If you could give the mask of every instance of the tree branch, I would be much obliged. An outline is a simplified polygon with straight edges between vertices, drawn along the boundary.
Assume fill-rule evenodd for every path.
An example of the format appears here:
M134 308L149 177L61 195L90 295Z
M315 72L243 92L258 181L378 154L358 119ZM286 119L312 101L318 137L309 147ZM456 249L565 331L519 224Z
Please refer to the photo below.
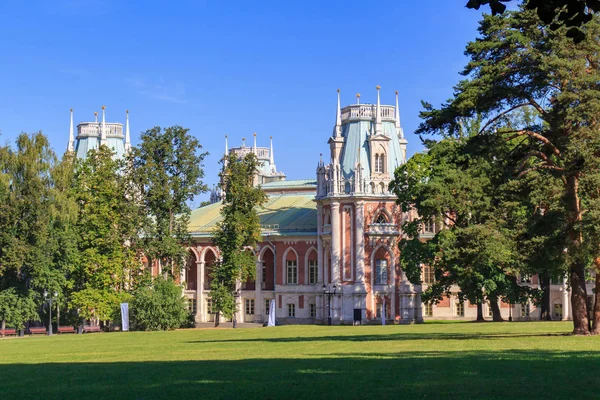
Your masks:
M517 130L513 131L501 132L504 134L508 134L512 133L514 134L507 138L507 142L517 137L525 135L534 138L548 146L553 152L556 155L560 157L561 153L559 149L547 138L535 132L528 130Z

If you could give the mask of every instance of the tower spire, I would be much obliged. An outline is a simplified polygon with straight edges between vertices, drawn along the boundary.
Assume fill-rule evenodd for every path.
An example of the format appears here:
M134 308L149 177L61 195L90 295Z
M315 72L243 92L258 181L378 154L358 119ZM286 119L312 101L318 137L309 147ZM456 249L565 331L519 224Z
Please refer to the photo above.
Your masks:
M337 89L337 102L336 119L336 123L334 131L334 136L337 137L341 136L341 116L340 95L340 89Z
M403 139L403 133L400 122L399 102L398 97L398 91L395 92L396 97L395 112L395 125L398 137Z
M128 153L130 152L131 148L130 132L129 119L129 114L127 109L126 112L126 125L125 144L125 152Z
M107 140L106 136L105 123L105 111L106 107L104 106L102 106L102 115L101 134L101 145L105 145Z
M360 104L360 93L357 93L356 95L357 103L355 104Z
M272 172L276 172L274 158L273 143L273 139L271 135L270 137L270 165Z
M257 156L258 156L257 149L257 135L255 132L253 135L253 153Z
M375 133L376 135L381 134L382 134L382 124L381 117L380 96L380 85L376 86L377 92L377 99L376 112Z
M229 155L228 144L228 135L225 135L225 149L224 156L228 156Z
M98 123L98 112L94 112L95 119L95 123Z
M73 152L74 150L74 133L73 114L73 110L71 107L70 112L70 121L69 140L67 150L69 152Z

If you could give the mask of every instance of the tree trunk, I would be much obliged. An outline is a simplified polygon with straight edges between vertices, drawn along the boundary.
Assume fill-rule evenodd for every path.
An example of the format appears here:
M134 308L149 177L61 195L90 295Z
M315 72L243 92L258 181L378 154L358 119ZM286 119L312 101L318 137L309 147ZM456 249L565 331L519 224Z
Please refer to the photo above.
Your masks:
M6 326L6 321L3 319L0 324L0 330L5 330Z
M498 301L498 297L494 299L490 300L490 305L492 312L492 317L494 322L503 322L504 320L501 315L501 312L500 307Z
M573 324L574 328L572 333L578 335L584 335L589 334L589 322L587 306L587 293L585 281L585 264L580 254L582 241L581 233L578 226L581 221L581 217L580 204L578 194L578 187L579 183L577 174L567 177L567 198L569 214L569 239L572 245L569 249L571 261L569 268L569 274L571 286L571 297Z
M478 301L477 304L477 317L476 321L479 322L485 322L485 320L483 314L483 306L482 301Z
M594 336L600 334L600 257L597 257L594 261L596 274L595 281L595 302L593 312L593 324L591 332Z
M552 315L550 303L550 276L540 276L540 283L542 291L542 298L540 319L543 321L552 321Z
M218 312L216 312L215 315L214 327L218 327L220 323L220 313Z
M60 325L60 306L58 300L57 301L57 306L56 304L57 310L57 317L56 315L57 321L57 329Z

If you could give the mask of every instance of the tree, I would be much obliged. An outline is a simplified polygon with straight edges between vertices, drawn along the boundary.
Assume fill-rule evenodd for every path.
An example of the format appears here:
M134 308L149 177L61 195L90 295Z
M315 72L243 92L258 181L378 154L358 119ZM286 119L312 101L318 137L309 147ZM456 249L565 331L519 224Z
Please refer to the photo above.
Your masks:
M76 224L77 243L79 255L76 269L73 273L73 297L71 305L83 311L83 318L89 318L85 311L91 303L96 317L100 320L108 320L111 314L101 310L110 309L109 304L114 304L116 295L132 288L132 276L136 274L141 264L133 247L138 237L139 221L138 205L135 198L130 191L131 178L124 169L123 161L115 158L112 150L102 145L98 150L91 150L85 159L79 161L74 174L74 190L78 208L78 218Z
M582 180L596 180L600 161L594 149L598 147L599 138L595 131L600 113L600 25L596 16L581 28L585 31L585 39L576 44L565 36L566 28L548 29L534 12L523 9L499 16L485 16L479 27L481 37L467 46L466 54L471 59L463 72L466 78L456 86L453 98L437 110L425 102L424 121L416 132L422 134L442 133L455 136L461 119L481 114L486 120L479 134L493 134L511 112L524 107L532 107L538 111L541 123L527 124L497 133L509 140L521 140L518 150L522 156L518 176L523 177L534 170L557 178L562 184L562 196L565 212L567 258L572 295L574 334L589 334L589 324L586 301L585 271L588 264L590 247L585 247L583 224L584 211L581 186Z
M3 318L8 318L10 323L22 324L24 318L37 319L31 312L35 304L33 290L42 291L46 282L44 277L50 275L53 267L53 255L51 251L52 200L51 191L52 182L51 171L56 161L56 157L50 148L47 138L40 133L30 135L23 133L16 139L16 148L4 147L0 148L0 225L2 229L0 233L0 291L3 295ZM2 327L8 321L2 319Z
M206 186L202 183L203 173L202 164L204 157L209 153L199 153L202 147L197 139L189 134L189 130L178 126L166 128L155 127L142 133L140 146L133 148L129 164L134 172L135 182L138 189L137 195L143 205L142 211L146 218L142 233L142 243L146 256L151 260L158 260L164 269L165 274L175 274L181 267L186 253L183 245L189 242L188 226L191 210L189 203L197 195L207 190Z
M524 1L528 9L536 10L538 16L543 23L555 30L564 25L569 28L566 32L566 36L574 38L575 42L579 42L585 38L585 34L581 27L588 22L592 20L594 12L600 11L600 1L596 0L528 0ZM505 13L506 7L503 3L507 3L512 0L468 0L466 7L477 10L483 5L489 4L491 10L493 15Z
M161 277L157 277L153 281L151 285L138 288L135 293L132 303L132 321L134 328L141 330L170 330L184 327L190 316L186 306L186 301L182 294L182 289L169 276L166 280Z
M398 197L398 201L404 212L416 210L418 217L404 223L403 230L409 237L400 241L402 267L412 283L420 283L421 265L428 265L434 269L435 282L431 284L423 295L425 301L440 301L444 295L449 294L453 285L459 285L459 300L467 299L478 307L477 320L484 321L482 307L483 302L489 300L495 322L502 320L498 303L499 297L513 302L525 300L530 293L526 288L521 288L517 283L518 265L516 244L512 239L508 222L511 216L503 189L509 145L492 137L463 136L457 138L448 138L438 142L426 141L428 153L414 155L408 162L397 169L390 187ZM435 223L441 228L430 241L424 242L421 238L423 224ZM496 156L488 158L480 154L483 147ZM470 129L480 126L476 120L463 125Z
M220 251L221 259L215 264L212 272L211 291L211 296L215 318L215 327L219 322L219 316L222 312L228 318L232 316L236 310L234 295L238 282L254 278L256 265L252 252L246 250L255 247L260 238L260 223L257 210L266 200L266 195L262 189L253 185L254 177L259 165L256 155L250 153L240 159L234 153L227 156L222 161L224 165L220 177L220 185L224 194L221 212L222 220L219 224L213 237L213 241Z
M0 321L2 321L2 329L8 326L18 329L24 329L27 321L39 321L39 316L37 313L37 305L33 298L33 293L30 292L25 296L18 294L15 288L11 288L0 291Z

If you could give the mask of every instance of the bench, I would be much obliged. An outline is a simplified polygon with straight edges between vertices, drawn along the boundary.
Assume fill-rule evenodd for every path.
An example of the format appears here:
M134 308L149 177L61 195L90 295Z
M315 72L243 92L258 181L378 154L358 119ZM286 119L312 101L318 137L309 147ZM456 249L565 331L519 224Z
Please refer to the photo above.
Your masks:
M58 332L59 334L64 333L76 333L76 331L74 327L72 326L59 326L58 328Z
M16 335L17 333L16 329L10 329L9 328L2 330L0 328L0 337L12 335Z
M44 327L30 327L29 329L29 333L30 335L37 334L46 334L46 328Z
M102 331L100 327L101 326L91 325L84 325L83 328L83 333L87 333L100 332Z

